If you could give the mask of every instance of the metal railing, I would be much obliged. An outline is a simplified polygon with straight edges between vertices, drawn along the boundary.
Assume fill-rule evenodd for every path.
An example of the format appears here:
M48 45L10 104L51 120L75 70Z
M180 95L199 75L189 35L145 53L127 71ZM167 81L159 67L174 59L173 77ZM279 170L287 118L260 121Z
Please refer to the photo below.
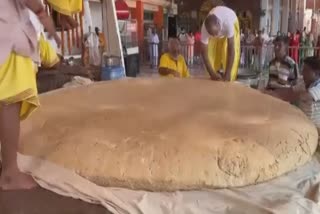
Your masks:
M261 71L267 69L268 69L270 62L275 58L274 47L273 45L270 45L261 47L251 46L241 46L240 68L243 68L253 70ZM289 47L288 50L288 56L289 56L295 61L299 68L301 68L303 64L303 60L307 57L317 56L320 60L320 48L318 47Z
M252 46L241 46L240 57L240 68L253 71L261 71L267 68L269 64L269 63L274 57L274 51L273 46L267 46L260 47Z
M253 71L262 71L268 69L271 60L275 57L274 52L274 46L270 44L261 47L241 45L240 59L239 68L248 70ZM141 62L149 64L153 67L156 68L158 65L159 60L162 54L168 51L168 41L161 41L157 45L156 43L152 44L145 41L142 48L140 48L140 52ZM197 42L190 44L181 41L180 46L180 51L181 55L185 57L186 62L190 67L199 65L203 65L201 54L201 43ZM318 56L320 59L320 47L289 47L288 54L298 65L301 68L303 61L306 57L314 56Z

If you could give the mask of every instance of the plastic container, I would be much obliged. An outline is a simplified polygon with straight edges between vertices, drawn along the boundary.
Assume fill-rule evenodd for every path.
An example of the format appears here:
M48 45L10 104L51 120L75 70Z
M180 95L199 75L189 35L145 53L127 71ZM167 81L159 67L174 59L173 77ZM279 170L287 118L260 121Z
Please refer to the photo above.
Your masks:
M124 68L121 66L105 66L101 68L101 80L115 80L120 79L126 76L125 73Z

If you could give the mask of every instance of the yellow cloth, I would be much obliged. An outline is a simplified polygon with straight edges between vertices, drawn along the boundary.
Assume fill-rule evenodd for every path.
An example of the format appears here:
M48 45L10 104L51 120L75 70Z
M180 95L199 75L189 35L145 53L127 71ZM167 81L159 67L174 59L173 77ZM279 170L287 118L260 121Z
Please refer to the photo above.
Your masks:
M57 64L60 60L56 52L49 42L46 40L45 39L43 35L41 35L39 41L39 48L40 54L41 64L43 67L50 68Z
M21 56L14 53L11 53L8 58L4 64L0 65L0 103L5 105L17 103L22 102L20 114L21 121L28 116L39 106L39 102L37 90L36 77L36 71L34 62L30 58Z
M99 43L100 47L104 50L106 45L105 37L103 33L99 33Z
M224 72L226 70L227 60L227 58L228 38L224 37L221 38L215 37L209 39L208 50L208 54L210 63L213 67L214 71L218 72L222 67ZM240 30L239 23L237 20L234 26L234 36L235 56L234 61L231 72L231 81L235 81L237 78L238 69L240 60Z
M53 9L62 14L69 15L69 16L75 13L81 12L82 10L83 5L82 4L82 0L48 0L48 2L52 7Z
M166 68L174 70L179 73L180 73L180 77L186 78L190 76L184 57L181 55L178 56L177 60L173 59L170 55L169 53L166 53L162 55L160 59L160 63L159 68ZM169 76L173 76L171 73L170 75L166 75Z

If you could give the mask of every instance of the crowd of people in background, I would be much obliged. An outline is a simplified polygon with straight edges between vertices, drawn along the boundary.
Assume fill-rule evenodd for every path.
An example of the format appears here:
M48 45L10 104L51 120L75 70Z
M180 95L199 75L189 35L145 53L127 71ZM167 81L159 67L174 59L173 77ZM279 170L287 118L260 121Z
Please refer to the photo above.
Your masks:
M255 77L258 81L257 85L260 92L267 94L296 106L302 110L317 127L320 131L320 63L319 52L317 48L320 43L320 36L317 42L315 42L313 35L304 28L302 32L298 30L294 33L283 34L279 32L273 38L268 34L265 29L258 31L252 31L248 29L241 31L238 22L233 11L225 7L215 7L209 14L205 20L200 34L195 35L191 32L187 33L183 27L180 33L174 38L170 38L168 44L168 51L161 56L158 71L161 77L167 77L186 78L190 76L187 64L194 63L190 58L194 52L194 46L196 42L196 36L200 38L202 55L204 66L212 81L235 82L239 76L239 60L241 64L254 64L256 69L260 70L259 75ZM219 23L224 23L223 27ZM250 68L249 71L255 71ZM266 56L270 53L270 57Z
M320 58L320 35L315 39L314 35L305 28L302 31L298 30L295 32L289 32L285 34L280 32L273 36L267 33L266 29L257 30L253 30L246 28L248 29L241 29L241 49L240 66L244 67L247 66L254 66L254 69L261 71L268 68L271 60L274 58L274 42L276 37L286 37L288 42L288 55L297 65L301 65L305 58L314 56ZM175 38L178 39L180 46L180 52L189 67L200 61L199 61L201 53L201 34L200 30L192 31L187 31L184 27L180 27ZM147 55L150 62L151 67L155 69L159 66L159 61L162 54L168 51L167 42L163 40L154 28L149 28L147 33L148 51Z
M201 38L201 35L199 31L192 32L191 30L187 32L184 27L182 27L174 38L175 39L179 42L180 50L181 55L185 58L187 65L191 66L198 57L194 57L199 55L200 51L200 46L199 46ZM159 39L159 36L155 28L150 27L147 31L148 54L148 58L150 62L151 68L155 68L154 69L158 67L159 55L160 57L162 53L164 53L169 50L168 49L167 45L164 45L164 47L161 47L161 42L164 42Z
M248 65L255 64L257 68L261 70L263 66L268 66L266 59L270 59L274 56L272 56L274 46L273 42L275 37L270 36L266 33L265 29L258 31L253 31L249 29L246 29L241 31L241 44L242 48L241 61L241 65ZM282 36L283 37L287 37L289 48L288 46L289 51L288 55L298 64L301 65L303 61L306 57L320 57L320 36L315 40L313 32L307 32L306 26L302 31L298 30L295 32L289 32L286 34L279 32L277 33L276 37Z

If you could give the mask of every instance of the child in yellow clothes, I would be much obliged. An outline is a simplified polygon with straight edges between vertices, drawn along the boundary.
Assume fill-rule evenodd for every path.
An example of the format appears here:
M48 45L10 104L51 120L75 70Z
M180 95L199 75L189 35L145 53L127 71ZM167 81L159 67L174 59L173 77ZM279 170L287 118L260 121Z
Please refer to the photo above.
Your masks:
M2 48L0 52L0 132L2 171L0 179L0 188L4 190L21 189L29 189L37 186L32 177L21 172L18 167L17 160L17 156L20 128L20 120L24 119L39 106L39 102L37 94L35 67L34 61L38 61L37 46L37 37L34 29L29 19L28 8L35 13L42 24L46 29L49 35L53 37L59 45L60 43L59 38L55 31L55 28L52 19L47 15L43 6L40 0L2 0L0 3L0 19L5 21L0 23L0 27L3 32L7 32L0 35L0 41Z

